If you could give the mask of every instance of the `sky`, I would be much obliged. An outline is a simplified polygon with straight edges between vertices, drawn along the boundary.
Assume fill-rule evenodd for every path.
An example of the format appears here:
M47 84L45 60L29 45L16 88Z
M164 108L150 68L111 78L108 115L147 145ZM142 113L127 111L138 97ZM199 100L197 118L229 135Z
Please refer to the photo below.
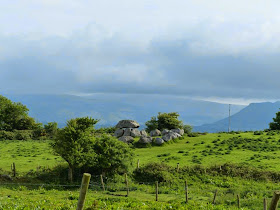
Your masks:
M0 93L19 94L64 94L89 95L98 93L135 94L152 94L173 95L225 103L246 104L259 101L275 101L280 99L280 58L280 1L265 0L236 0L232 1L218 0L155 0L151 1L143 0L105 0L101 1L93 0L12 0L8 1L0 0Z

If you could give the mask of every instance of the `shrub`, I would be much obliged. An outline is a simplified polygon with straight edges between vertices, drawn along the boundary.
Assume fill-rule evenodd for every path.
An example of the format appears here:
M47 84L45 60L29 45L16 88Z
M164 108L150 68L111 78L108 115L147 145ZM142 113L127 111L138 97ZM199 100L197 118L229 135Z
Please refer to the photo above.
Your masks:
M33 131L31 130L18 130L14 132L15 136L15 139L18 140L28 140L32 139L33 133Z
M15 140L16 138L15 137L15 133L14 132L6 131L1 130L0 133L0 140Z

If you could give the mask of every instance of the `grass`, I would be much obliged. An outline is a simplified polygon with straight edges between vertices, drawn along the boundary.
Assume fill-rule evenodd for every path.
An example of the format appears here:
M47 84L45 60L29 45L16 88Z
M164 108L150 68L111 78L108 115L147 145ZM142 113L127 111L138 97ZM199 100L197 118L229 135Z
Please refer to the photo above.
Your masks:
M98 188L91 188L87 198L86 207L90 209L168 209L219 209L236 209L236 194L240 195L242 209L260 209L264 197L271 199L273 191L280 188L280 184L271 181L246 179L229 175L200 173L194 169L194 174L189 174L185 172L167 172L163 174L171 179L175 179L173 184L160 183L159 203L154 202L154 186L149 183L142 185L130 179L130 194L128 198L120 195L125 195L124 183L119 182L105 194ZM189 137L161 146L154 146L146 148L136 148L135 152L134 167L140 159L140 168L152 162L165 163L175 169L178 163L182 171L185 166L193 167L199 165L206 168L216 165L217 166L227 163L248 165L259 170L266 171L280 172L280 134L275 132L254 133L250 132L240 133L223 133L200 135L196 137ZM75 209L78 197L78 187L67 190L58 188L19 186L11 184L0 186L0 209L50 209L54 206L58 209ZM15 161L17 172L22 175L35 170L38 166L51 168L65 163L60 157L53 154L49 144L51 140L41 141L29 140L31 141L0 141L0 171L11 172L10 165ZM184 185L183 180L188 180L189 186L190 204L184 205ZM211 203L215 189L218 189L217 205L206 204ZM98 182L98 178L92 177L92 182Z
M0 141L0 168L6 171L10 171L11 165L14 161L16 165L16 169L18 173L25 173L31 170L36 170L38 166L43 167L41 166L48 167L52 167L59 164L64 163L64 160L59 156L53 154L49 144L50 142L49 140L45 141L27 140L29 141L9 140L4 141Z

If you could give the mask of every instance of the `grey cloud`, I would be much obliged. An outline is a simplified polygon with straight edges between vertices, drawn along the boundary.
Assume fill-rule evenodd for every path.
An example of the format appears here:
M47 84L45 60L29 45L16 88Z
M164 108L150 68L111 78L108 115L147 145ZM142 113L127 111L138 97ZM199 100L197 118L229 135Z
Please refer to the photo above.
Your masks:
M91 33L82 33L76 34L71 38L61 38L55 37L43 40L29 41L18 38L0 40L3 49L9 49L7 55L2 50L0 64L0 76L1 90L5 92L20 93L67 93L71 92L94 93L98 92L109 93L154 94L170 94L197 97L264 98L271 99L280 98L278 79L280 75L278 56L277 52L265 53L257 51L236 54L198 53L194 51L193 44L201 39L193 35L178 39L156 38L150 41L148 45L144 47L140 44L127 40L120 35L112 35L104 34L104 37L91 37Z

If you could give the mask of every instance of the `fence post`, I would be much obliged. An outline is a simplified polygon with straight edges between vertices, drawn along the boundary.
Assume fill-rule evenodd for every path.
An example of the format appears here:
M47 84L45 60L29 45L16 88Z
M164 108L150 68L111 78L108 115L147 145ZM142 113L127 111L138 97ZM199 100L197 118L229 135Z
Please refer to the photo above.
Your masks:
M212 203L213 204L215 204L216 197L217 195L218 189L216 189Z
M156 181L156 201L158 201L158 181Z
M125 172L125 181L126 183L127 195L126 194L127 198L129 194L129 188L127 175Z
M105 193L105 188L102 174L101 173L100 177L103 190Z
M137 169L141 168L140 167L140 160L138 158L137 165Z
M12 168L13 177L16 177L16 167L14 162L13 161Z
M276 210L278 205L278 203L280 196L280 191L275 191L272 199L271 202L269 210Z
M264 209L265 210L267 210L267 201L265 197L263 201Z
M188 188L187 181L185 181L185 193L186 199L186 203L188 203Z
M240 207L240 197L238 193L237 195L237 203L239 209Z
M177 174L179 171L179 163L177 163Z
M82 182L81 186L79 199L78 201L77 210L83 210L85 199L89 184L91 176L92 175L88 173L84 173L83 175Z

